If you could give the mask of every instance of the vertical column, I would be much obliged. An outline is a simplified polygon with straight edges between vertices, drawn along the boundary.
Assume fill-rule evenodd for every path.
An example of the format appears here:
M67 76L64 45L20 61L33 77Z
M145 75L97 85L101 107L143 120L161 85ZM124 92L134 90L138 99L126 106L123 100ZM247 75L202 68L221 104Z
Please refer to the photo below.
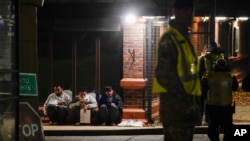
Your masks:
M146 82L146 79L144 79L144 66L145 62L144 57L144 48L145 26L146 28L145 21L143 19L138 19L136 24L130 25L124 25L123 32L123 78L120 82L121 87L123 88L124 104L124 110L123 119L141 119L145 120L145 112L143 108L145 106L143 105L144 99L144 90Z
M19 66L20 72L33 73L38 73L38 64L37 43L37 7L43 5L43 0L20 0L19 11ZM38 96L21 96L20 101L28 102L34 109L38 109Z

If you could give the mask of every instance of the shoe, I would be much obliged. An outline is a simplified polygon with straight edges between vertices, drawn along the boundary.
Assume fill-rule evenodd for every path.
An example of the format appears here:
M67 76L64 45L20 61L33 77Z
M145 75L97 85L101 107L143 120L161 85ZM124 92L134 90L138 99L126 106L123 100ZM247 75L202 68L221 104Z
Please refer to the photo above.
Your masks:
M105 122L100 125L102 126L106 126L106 123Z
M114 123L111 123L110 126L118 126Z
M49 121L49 125L53 125L53 122L51 121Z
M73 125L79 126L80 124L80 122L77 122Z

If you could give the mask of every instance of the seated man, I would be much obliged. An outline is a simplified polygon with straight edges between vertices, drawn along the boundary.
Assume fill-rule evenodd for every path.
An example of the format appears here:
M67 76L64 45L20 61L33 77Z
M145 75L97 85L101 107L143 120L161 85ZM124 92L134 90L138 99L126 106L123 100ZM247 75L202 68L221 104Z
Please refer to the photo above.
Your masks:
M50 124L65 124L66 122L66 118L68 115L68 105L71 103L72 99L69 95L63 92L63 88L59 85L58 85L54 87L54 92L50 94L44 104L44 114L48 116L50 121Z
M106 87L105 88L105 93L101 96L100 103L100 111L101 121L103 125L110 125L114 126L120 122L122 117L123 103L121 97L114 91L112 87L108 86Z
M83 88L82 87L79 91L78 95L74 98L72 102L69 106L69 111L70 113L68 119L69 123L77 125L80 125L80 110L83 109L84 111L89 110L91 110L91 113L95 112L96 108L98 108L98 104L96 100L96 98L89 94L87 94L87 89Z

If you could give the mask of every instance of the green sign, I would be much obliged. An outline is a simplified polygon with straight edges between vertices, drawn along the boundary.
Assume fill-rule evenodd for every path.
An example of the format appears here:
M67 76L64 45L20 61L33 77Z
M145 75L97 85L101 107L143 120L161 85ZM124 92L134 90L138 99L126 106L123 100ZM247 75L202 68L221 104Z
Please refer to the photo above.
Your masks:
M19 91L20 95L32 96L36 96L38 95L37 86L37 81L36 74L32 73L19 73Z

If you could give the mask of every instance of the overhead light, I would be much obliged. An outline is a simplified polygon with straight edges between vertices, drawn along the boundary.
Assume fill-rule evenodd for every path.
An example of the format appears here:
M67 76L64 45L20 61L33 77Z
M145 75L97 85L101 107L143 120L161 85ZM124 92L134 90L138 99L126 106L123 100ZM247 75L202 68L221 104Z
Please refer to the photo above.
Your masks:
M136 16L133 14L129 14L125 16L125 22L128 24L132 24L136 22Z
M228 19L225 17L216 17L215 19L219 21Z
M249 19L248 17L238 17L238 20L243 21L245 21Z
M170 18L171 20L176 18L174 17L176 16L171 16Z
M209 20L209 17L208 16L204 16L203 18L202 16L202 21L205 22Z

